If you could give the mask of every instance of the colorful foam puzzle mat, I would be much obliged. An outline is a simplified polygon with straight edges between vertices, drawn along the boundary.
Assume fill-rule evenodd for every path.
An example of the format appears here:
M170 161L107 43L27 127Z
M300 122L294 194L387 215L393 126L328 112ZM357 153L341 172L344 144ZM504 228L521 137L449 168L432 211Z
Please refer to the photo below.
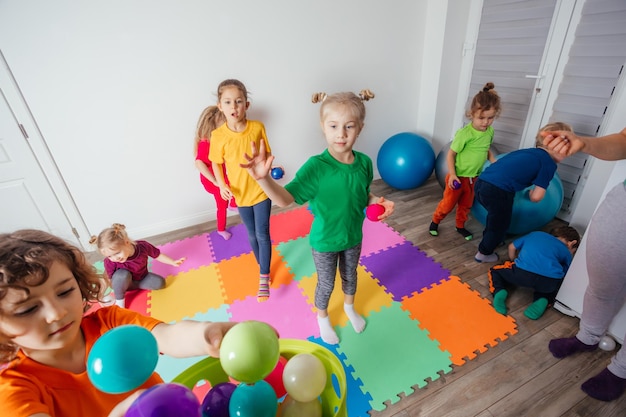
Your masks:
M271 298L260 304L256 298L259 270L248 243L245 227L241 224L231 227L232 238L226 241L215 232L195 236L160 246L163 252L174 258L188 257L179 269L153 261L151 270L167 277L166 288L156 291L138 291L127 294L127 307L167 322L189 319L207 321L234 321L257 320L268 322L277 329L281 337L306 340L322 345L335 354L343 364L347 379L347 410L350 417L369 416L369 410L384 411L387 401L394 403L400 400L399 393L409 395L469 360L518 331L513 317L498 314L487 300L383 222L364 221L361 259L358 269L358 288L354 308L366 318L366 329L357 335L343 311L343 297L339 276L329 306L329 315L340 340L339 345L327 345L320 338L314 305L314 293L317 278L308 241L308 234L313 217L305 207L271 215L270 234L272 239ZM167 382L202 358L177 359L162 355L156 369Z

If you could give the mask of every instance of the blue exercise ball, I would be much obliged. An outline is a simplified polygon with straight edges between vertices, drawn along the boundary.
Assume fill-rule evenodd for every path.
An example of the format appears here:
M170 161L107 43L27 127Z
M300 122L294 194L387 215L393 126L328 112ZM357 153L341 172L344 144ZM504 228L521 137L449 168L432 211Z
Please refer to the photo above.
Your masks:
M397 189L403 190L415 188L423 184L430 176L434 170L435 162L435 154L430 142L421 136L408 132L403 132L395 135L386 140L383 144L378 153L377 160L377 167L382 179L389 185Z
M445 178L449 171L447 166L446 157L450 148L452 140L441 149L436 158L435 165L435 175L438 182L441 187L445 189ZM496 157L500 154L496 147L492 144L490 148L494 156Z
M516 193L514 199L511 223L507 231L508 234L515 235L522 235L542 228L556 217L563 203L564 194L562 182L558 174L559 173L555 173L546 190L546 194L542 200L536 203L531 201L528 196L528 192L534 187L528 187ZM471 210L472 214L481 224L485 225L487 213L485 208L475 199ZM490 165L488 160L483 169ZM507 154L502 154L497 157L498 159Z

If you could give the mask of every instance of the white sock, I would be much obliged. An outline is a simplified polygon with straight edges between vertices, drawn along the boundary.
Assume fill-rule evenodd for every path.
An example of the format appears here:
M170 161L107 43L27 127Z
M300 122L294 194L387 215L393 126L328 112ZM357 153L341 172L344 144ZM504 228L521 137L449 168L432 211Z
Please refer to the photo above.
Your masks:
M122 308L125 308L125 300L124 298L122 299L116 299L115 302L116 305Z
M324 317L317 316L317 319L321 337L324 342L330 345L334 345L339 343L339 339L331 324L328 316Z
M348 304L344 303L344 311L348 317L354 329L357 333L361 333L364 329L366 325L365 319L354 310L354 304Z

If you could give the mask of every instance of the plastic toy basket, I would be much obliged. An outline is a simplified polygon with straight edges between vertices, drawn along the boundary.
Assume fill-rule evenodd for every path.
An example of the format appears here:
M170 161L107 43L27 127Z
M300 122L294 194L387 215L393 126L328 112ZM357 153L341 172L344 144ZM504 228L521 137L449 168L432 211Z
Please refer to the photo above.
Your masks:
M327 384L321 395L323 417L347 417L346 402L346 394L347 390L345 373L342 365L338 358L327 349L320 345L308 341L293 339L279 339L280 354L288 360L299 353L310 353L319 358L324 365L327 375ZM200 381L207 380L212 386L224 382L229 382L229 378L222 368L219 359L208 357L189 367L171 381L180 383L191 389Z

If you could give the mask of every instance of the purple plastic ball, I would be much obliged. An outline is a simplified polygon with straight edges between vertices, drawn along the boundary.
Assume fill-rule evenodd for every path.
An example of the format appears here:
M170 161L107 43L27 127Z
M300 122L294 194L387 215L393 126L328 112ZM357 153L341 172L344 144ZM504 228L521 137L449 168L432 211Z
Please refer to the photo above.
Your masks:
M211 388L209 392L206 395L202 403L201 409L203 417L229 417L229 402L232 395L237 386L229 382L218 384Z
M198 417L202 417L199 401L190 389L183 385L176 383L164 383L152 387L143 392L131 405L125 415L125 417L176 417L181 416Z
M452 187L455 190L459 189L461 185L461 183L459 181L455 180L453 180Z

